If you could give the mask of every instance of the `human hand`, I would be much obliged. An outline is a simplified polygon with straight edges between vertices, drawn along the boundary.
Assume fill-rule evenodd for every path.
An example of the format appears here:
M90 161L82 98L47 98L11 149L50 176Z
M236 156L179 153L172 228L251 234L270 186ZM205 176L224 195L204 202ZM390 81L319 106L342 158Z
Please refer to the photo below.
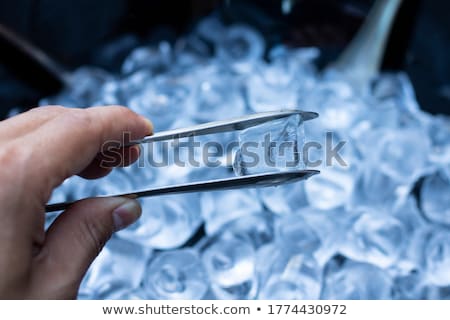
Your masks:
M112 233L134 222L140 216L141 210L138 201L125 198L88 199L77 202L59 216L46 233L44 229L45 215L45 205L51 196L52 190L70 176L77 174L86 178L97 178L108 174L112 169L103 166L101 152L106 141L122 141L123 132L128 132L131 139L138 139L152 133L151 122L123 107L97 107L85 109L71 109L53 106L37 108L7 120L0 122L0 219L1 223L0 238L0 298L65 299L76 297L79 285L86 271ZM124 150L122 159L116 159L116 165L126 165L136 160L139 156L139 147L133 146Z

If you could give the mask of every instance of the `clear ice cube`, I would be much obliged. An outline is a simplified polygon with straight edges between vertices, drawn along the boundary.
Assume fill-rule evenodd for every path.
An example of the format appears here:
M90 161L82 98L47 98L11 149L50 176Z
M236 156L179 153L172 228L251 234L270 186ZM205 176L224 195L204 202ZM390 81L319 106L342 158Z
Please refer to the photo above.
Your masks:
M324 282L321 295L321 299L332 300L377 300L392 299L392 294L393 282L390 276L383 270L370 264L354 262L350 260L347 260L338 264L332 261L327 265L324 277Z
M411 190L412 184L404 184L403 182L396 179L391 175L381 170L379 163L370 161L371 158L368 158L365 166L360 169L357 175L354 187L354 190L350 200L347 204L348 207L354 209L380 209L386 211L388 211L395 207L398 203L404 202Z
M274 240L274 223L272 214L268 212L260 212L254 214L246 215L233 220L226 224L221 228L223 232L227 233L231 233L235 236L251 243L256 249Z
M169 129L174 121L184 113L188 112L191 99L192 88L182 82L176 77L165 75L160 75L151 82L141 84L140 90L129 97L128 104L130 108L152 120L155 130L159 131Z
M319 236L313 228L299 214L284 216L276 222L276 231L277 241L280 247L284 247L284 250L295 253L312 254L321 246L321 240Z
M450 177L447 177L443 171L439 171L424 179L422 186L420 196L422 209L426 217L433 222L450 227Z
M450 117L448 116L440 115L432 118L427 128L429 135L431 143L431 147L430 160L435 163L442 164L446 164L450 163Z
M372 160L380 170L400 183L407 185L411 184L417 180L427 170L428 162L427 156L430 151L430 144L426 134L420 130L406 129L400 130L386 130L380 137L378 145L374 146L377 148L375 156Z
M426 274L426 281L431 284L441 286L450 286L450 232L446 229L438 229L436 230L431 230L423 235L422 250L423 259L422 262L424 266Z
M293 76L289 66L285 68L274 64L269 65L259 65L258 72L254 73L248 78L246 90L250 106L255 112L260 112L273 111L274 106L280 105L280 101L283 101L283 105L288 108L294 108L297 102L297 97L296 88Z
M246 193L238 190L230 190L228 191L218 191L205 193L201 195L201 213L205 223L206 232L211 235L217 232L227 223L235 219L258 213L262 211L263 209L255 190L248 190Z
M95 296L90 299L103 300L145 300L149 298L141 288L130 289L125 283L116 280L112 280L111 282L106 283L95 292Z
M258 31L247 25L236 24L227 28L221 40L218 44L217 55L224 63L231 66L236 71L240 73L247 73L251 71L257 62L259 62L263 55L265 50L265 41L261 34Z
M301 208L296 212L319 237L321 245L312 254L320 266L324 266L330 259L332 257L337 254L346 242L346 235L349 231L357 215L347 211L343 207L330 210L321 210L311 207Z
M279 257L272 255L268 260L261 263L271 263L271 270L266 280L262 283L258 298L268 300L299 300L318 299L320 294L321 284L321 270L314 258L306 254L300 254L288 255L290 254Z
M239 117L244 114L246 108L242 89L239 80L227 71L212 65L212 68L207 68L198 75L198 85L195 91L195 101L196 109L193 115L196 120L203 122L221 120L227 118Z
M239 133L239 148L236 152L233 167L235 173L240 176L259 173L294 170L304 168L303 155L302 151L304 138L304 132L301 115L294 115L286 118L276 120L243 130Z
M295 211L308 205L303 183L297 183L295 184L285 185L281 185L276 187L270 188L262 188L259 190L260 198L265 206L272 212L276 214L283 215L288 215L294 213Z
M134 224L128 228L117 233L118 237L141 245L158 249L171 249L179 247L185 243L197 230L202 222L199 203L199 195L175 195L173 196L154 198L145 198L141 200L143 209L142 217Z
M100 293L102 287L106 286L111 282L120 282L122 287L130 289L138 287L141 283L148 261L152 255L152 249L141 246L131 242L126 241L115 236L113 236L103 249L89 269L81 284L81 289L86 290L93 290Z
M381 212L376 212L366 211L357 218L348 234L346 244L341 248L341 252L349 258L363 262L367 262L378 266L382 268L388 267L396 263L405 248L407 241L407 234L402 222L388 214L384 214Z
M363 100L355 94L354 89L350 84L340 79L335 79L335 77L329 76L324 78L309 90L305 90L299 97L297 103L308 110L319 112L320 116L317 120L315 125L324 130L331 131L336 131L340 133L350 133L353 127L362 119L367 107Z
M193 299L201 299L206 293L209 287L206 273L202 265L197 252L190 249L183 249L181 250L175 250L161 253L154 258L148 266L144 280L144 287L147 294L154 299L182 299L186 300Z
M342 206L348 203L352 196L355 180L355 171L348 167L332 166L327 166L321 169L321 174L304 182L304 186L306 197L309 204L317 209L328 210Z
M211 287L215 295L219 299L252 299L256 296L257 290L257 279L255 271L255 251L253 245L244 239L237 238L232 235L223 234L211 239L210 243L206 244L201 250L202 261L211 282Z
M400 275L394 278L393 298L399 300L418 300L426 298L426 288L423 280L423 276L418 270L414 270L409 273L405 275Z
M149 70L152 74L158 74L166 71L169 69L171 61L171 48L169 42L162 42L156 47L139 47L133 50L125 60L122 66L122 74L130 74L136 71L140 70L145 69Z

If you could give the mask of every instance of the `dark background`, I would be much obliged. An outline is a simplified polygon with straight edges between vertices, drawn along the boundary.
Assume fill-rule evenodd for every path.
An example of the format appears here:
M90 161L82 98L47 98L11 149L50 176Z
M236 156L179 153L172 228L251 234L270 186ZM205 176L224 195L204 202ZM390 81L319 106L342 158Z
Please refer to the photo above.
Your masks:
M222 16L227 23L246 22L262 30L269 45L282 42L298 46L317 46L322 49L323 54L319 64L324 65L335 58L350 40L362 22L374 0L299 0L290 15L281 15L280 0L233 0L225 1L203 0L176 1L160 0L151 1L147 0L16 0L12 1L0 0L0 24L16 33L44 51L67 68L72 69L85 64L97 65L115 72L131 49L137 45L156 43L162 39L174 40L179 35L189 31L198 19L214 10ZM449 18L450 2L437 0L404 0L388 45L383 65L384 70L405 70L411 77L422 108L433 113L450 113L450 37ZM34 106L41 97L57 91L61 84L9 42L0 37L0 115L2 119L10 108ZM110 42L119 38L123 39L122 47L109 51L110 59L103 59L99 52L104 52ZM134 36L123 37L131 32Z

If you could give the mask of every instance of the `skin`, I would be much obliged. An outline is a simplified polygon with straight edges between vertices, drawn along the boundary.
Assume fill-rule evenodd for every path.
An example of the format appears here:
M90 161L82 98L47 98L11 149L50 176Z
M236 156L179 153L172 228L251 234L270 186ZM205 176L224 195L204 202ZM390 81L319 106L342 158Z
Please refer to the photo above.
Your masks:
M88 199L77 202L59 216L46 233L44 229L45 207L53 190L67 178L73 175L78 175L90 179L102 177L112 170L101 163L105 141L121 141L124 132L129 132L133 140L152 134L152 125L149 121L126 108L117 106L82 109L71 109L55 106L37 108L4 121L0 122L0 217L1 224L0 237L0 299L68 299L75 298L81 281L87 269L113 233L131 224L139 218L142 209L137 201L125 198ZM135 146L126 148L122 159L116 159L114 165L127 165L135 161L139 155L139 148Z

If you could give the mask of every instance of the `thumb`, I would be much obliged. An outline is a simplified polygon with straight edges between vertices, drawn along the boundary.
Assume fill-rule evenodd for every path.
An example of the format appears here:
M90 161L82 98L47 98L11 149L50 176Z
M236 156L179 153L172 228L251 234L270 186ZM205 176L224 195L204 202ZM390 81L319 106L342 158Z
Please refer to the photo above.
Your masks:
M85 273L106 242L113 233L133 223L140 217L141 209L139 202L135 200L123 197L87 199L75 203L58 217L47 232L46 242L36 260L38 265L35 269L38 274L36 276L39 282L40 292L46 287L49 298L72 298L76 297L79 285Z

